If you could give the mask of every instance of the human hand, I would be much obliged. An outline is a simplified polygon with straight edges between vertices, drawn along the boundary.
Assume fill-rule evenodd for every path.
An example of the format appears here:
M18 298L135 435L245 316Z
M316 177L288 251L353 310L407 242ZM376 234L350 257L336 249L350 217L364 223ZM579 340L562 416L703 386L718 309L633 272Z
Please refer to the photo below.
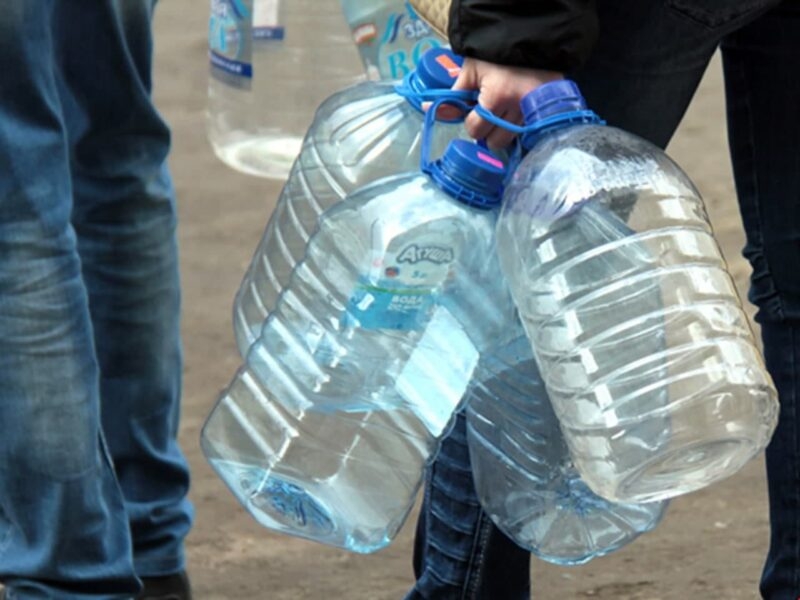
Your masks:
M531 69L500 65L468 57L464 61L460 74L452 88L454 90L475 90L479 92L478 103L498 117L518 125L523 121L520 109L520 100L528 93L542 84L555 80L563 79L563 73L540 69ZM487 121L473 111L466 116L465 126L468 133L477 140L484 139L490 149L503 149L513 142L514 134Z

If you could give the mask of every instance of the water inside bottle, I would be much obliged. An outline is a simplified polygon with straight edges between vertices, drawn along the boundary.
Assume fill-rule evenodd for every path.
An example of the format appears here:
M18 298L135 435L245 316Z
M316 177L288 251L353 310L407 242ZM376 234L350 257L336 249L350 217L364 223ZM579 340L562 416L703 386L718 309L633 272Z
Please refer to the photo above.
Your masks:
M748 423L757 422L764 405L747 390L762 389L767 402L770 384L758 368L761 362L751 340L752 333L709 226L698 223L691 227L677 218L697 212L698 197L671 197L643 193L635 196L627 226L635 226L638 208L650 210L649 219L663 218L659 227L608 238L618 217L597 201L588 201L550 227L543 227L535 255L541 261L527 281L521 311L576 463L594 491L611 500L653 501L704 487L721 473L734 471L752 456L754 445Z

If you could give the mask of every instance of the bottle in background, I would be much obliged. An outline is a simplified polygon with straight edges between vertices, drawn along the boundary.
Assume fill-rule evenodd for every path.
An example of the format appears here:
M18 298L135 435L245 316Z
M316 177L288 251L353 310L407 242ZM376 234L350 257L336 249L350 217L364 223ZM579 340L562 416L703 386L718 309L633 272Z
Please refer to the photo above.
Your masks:
M243 173L284 180L300 148L303 137L317 107L330 94L363 78L363 71L338 0L211 0L209 39L210 70L207 115L208 138L217 156L227 165Z
M361 57L368 78L374 80L400 80L413 70L426 51L446 44L416 13L406 0L341 0L342 9Z
M428 51L415 70L406 77L401 95L393 82L364 82L338 92L322 103L306 136L302 150L286 182L234 300L233 314L234 330L238 348L243 357L258 336L262 326L295 266L304 255L308 239L317 229L319 216L354 190L389 175L419 171L423 124L422 98L425 93L448 91L458 76L462 59L445 48ZM466 135L460 122L440 123L432 130L432 152L438 157L452 138Z
M699 489L736 472L766 445L777 421L777 394L763 361L710 225L699 193L683 171L653 144L603 123L589 110L574 82L562 81L542 85L522 100L522 111L531 130L522 139L528 150L507 186L497 232L499 258L577 470L595 494L617 502L637 502L663 499Z
M374 552L390 543L412 508L423 474L465 393L480 351L473 340L497 339L503 334L497 314L508 294L497 278L498 267L490 252L505 169L498 157L466 140L454 140L441 157L422 172L388 177L358 190L325 212L290 280L248 354L246 363L220 398L202 430L203 453L233 493L264 527L358 552Z

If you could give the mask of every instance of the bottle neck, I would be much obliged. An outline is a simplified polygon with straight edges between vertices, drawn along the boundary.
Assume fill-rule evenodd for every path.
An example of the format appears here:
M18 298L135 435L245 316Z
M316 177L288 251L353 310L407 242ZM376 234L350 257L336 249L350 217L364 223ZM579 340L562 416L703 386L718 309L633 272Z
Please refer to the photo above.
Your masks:
M467 172L458 167L446 154L429 164L422 171L428 174L436 185L456 201L469 206L485 210L489 210L499 205L501 201L503 175L492 174L484 175L479 172ZM496 168L505 169L500 161Z

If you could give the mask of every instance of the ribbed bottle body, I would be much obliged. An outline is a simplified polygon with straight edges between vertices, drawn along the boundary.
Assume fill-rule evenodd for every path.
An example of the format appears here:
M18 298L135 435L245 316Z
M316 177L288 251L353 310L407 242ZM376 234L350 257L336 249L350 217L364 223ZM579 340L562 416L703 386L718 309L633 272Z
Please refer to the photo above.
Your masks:
M284 532L359 552L373 552L389 543L411 510L425 468L463 399L481 350L474 340L497 339L502 321L496 317L492 289L501 300L508 294L496 284L497 265L486 262L498 213L466 206L446 194L420 173L391 177L363 188L325 213L247 355L246 362L209 416L202 434L204 453L238 498L262 524Z
M259 334L262 326L294 268L303 257L307 242L317 229L321 214L353 191L387 176L419 170L422 133L423 114L404 98L397 94L392 83L365 82L334 95L321 105L287 181L281 193L234 300L234 331L240 354L244 356ZM449 140L463 132L462 125L441 123L433 131L435 152L441 152Z
M467 436L474 480L478 496L484 509L496 525L515 542L543 560L562 565L577 565L617 550L656 526L666 510L667 502L615 504L598 496L583 482L573 463L526 337L518 321L508 327L518 334L509 342L493 348L483 354L476 370L467 402Z
M545 134L522 161L506 191L504 207L498 224L499 256L577 469L595 493L615 501L641 501L661 499L692 491L735 472L765 446L777 421L776 392L765 367L698 193L684 173L660 149L623 131L599 125L573 125Z

